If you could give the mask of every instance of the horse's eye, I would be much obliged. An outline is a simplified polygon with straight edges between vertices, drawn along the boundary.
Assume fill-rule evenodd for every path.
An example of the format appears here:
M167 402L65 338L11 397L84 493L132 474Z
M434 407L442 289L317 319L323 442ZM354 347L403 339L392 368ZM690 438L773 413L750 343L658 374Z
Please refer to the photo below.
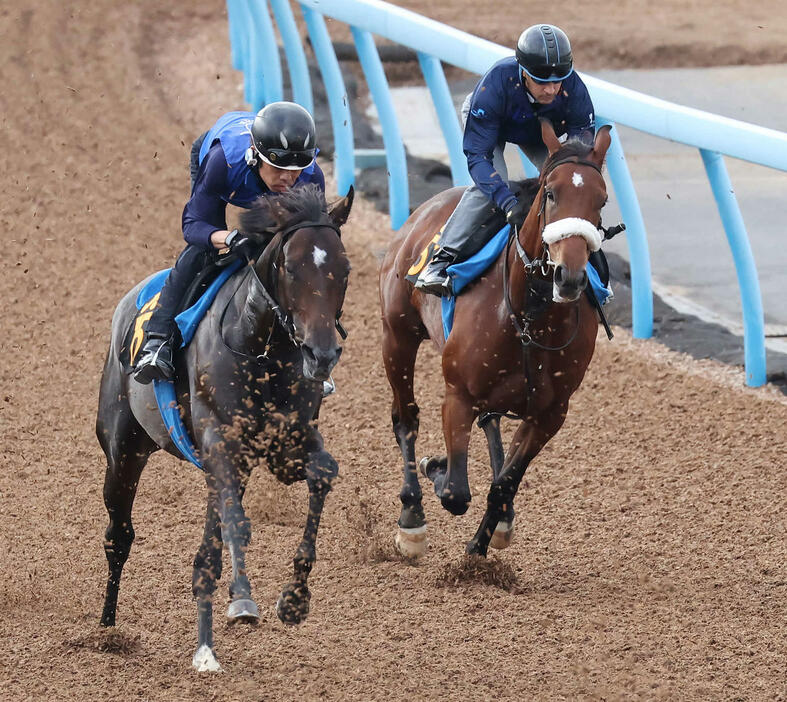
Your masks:
M555 200L555 196L553 191L548 189L545 193L546 197L550 202L554 202Z

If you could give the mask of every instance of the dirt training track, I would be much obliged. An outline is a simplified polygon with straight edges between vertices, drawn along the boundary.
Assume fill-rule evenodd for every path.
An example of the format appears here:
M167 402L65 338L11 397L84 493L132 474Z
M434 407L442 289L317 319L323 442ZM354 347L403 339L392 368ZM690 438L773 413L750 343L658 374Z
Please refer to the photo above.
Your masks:
M323 515L310 618L300 628L284 628L272 606L289 574L306 507L305 486L280 487L263 468L255 472L246 501L253 528L248 570L263 619L258 628L216 626L216 652L226 672L221 677L197 675L189 666L196 643L195 609L191 597L191 563L201 535L205 503L202 474L188 465L156 454L143 474L135 507L136 540L122 580L116 631L98 630L107 567L102 545L106 519L101 493L105 461L93 434L98 383L114 304L139 278L172 262L180 248L179 219L187 189L187 149L196 134L224 111L242 106L238 74L230 70L223 3L193 2L164 13L157 3L12 3L0 9L2 90L2 223L5 241L0 290L4 306L0 342L0 583L0 700L203 700L640 698L784 700L787 696L787 541L785 537L787 401L773 389L747 390L740 370L688 361L651 342L633 342L619 329L613 344L602 340L563 429L532 465L517 499L517 530L512 547L483 564L463 562L463 548L480 520L490 475L481 432L474 433L470 469L473 502L467 516L451 518L430 492L425 496L431 549L418 566L394 557L392 539L399 510L400 460L388 418L389 393L380 358L376 266L391 231L368 203L358 202L343 235L353 266L344 321L350 335L335 377L340 392L327 400L321 416L327 445L340 463L341 477ZM442 451L439 406L442 391L436 356L426 349L416 378L422 414L419 454ZM706 4L693 3L680 17L704 26ZM226 577L217 594L217 613L227 605ZM600 2L594 12L612 17L617 4ZM662 42L657 32L643 56Z

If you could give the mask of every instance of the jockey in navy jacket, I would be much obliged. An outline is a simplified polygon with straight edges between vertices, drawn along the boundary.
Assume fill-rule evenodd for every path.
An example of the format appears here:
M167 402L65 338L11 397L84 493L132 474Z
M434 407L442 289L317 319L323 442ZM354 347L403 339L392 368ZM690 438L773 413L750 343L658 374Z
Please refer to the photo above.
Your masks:
M573 57L568 37L557 27L543 24L530 26L520 35L515 55L498 61L485 73L463 106L462 113L465 120L463 147L473 184L464 193L454 212L446 223L431 259L418 276L414 287L423 292L439 295L451 295L451 281L446 269L453 263L464 260L481 248L500 228L499 215L504 214L508 223L518 232L525 219L529 203L519 201L509 186L507 170L503 152L506 143L516 144L538 168L548 155L542 139L540 119L549 119L562 142L572 137L592 143L595 128L594 109L585 85L573 69Z
M182 218L183 235L187 243L211 249L210 237L213 231L227 229L225 213L227 203L243 208L249 208L256 199L264 194L272 192L260 177L257 168L249 167L244 156L250 145L250 130L255 118L255 112L230 112L221 117L205 136L199 152L199 167L189 200L185 205ZM310 183L318 185L324 193L325 189L324 174L314 160L310 165L303 169L292 187L297 187Z
M520 87L522 83L521 70L516 58L512 56L501 60L494 64L478 83L472 95L464 132L463 147L471 177L479 189L503 211L507 211L515 197L493 165L491 155L496 147L509 143L519 145L526 153L531 145L542 144L539 118L548 117L554 126L558 137L579 138L592 141L594 130L594 108L585 85L575 71L562 81L561 90L549 105L538 105L528 92Z
M256 114L251 112L231 112L224 115L192 145L191 162L192 192L182 214L182 229L187 245L176 261L160 293L157 306L145 327L147 338L134 369L134 379L142 383L171 378L174 374L173 347L179 341L179 332L174 318L190 286L202 270L216 261L220 251L229 249L232 254L247 258L254 255L254 244L236 230L227 231L226 204L248 209L262 195L280 193L294 187L315 184L324 194L325 178L316 161L316 132L313 118L303 107L291 102L275 102L266 106Z

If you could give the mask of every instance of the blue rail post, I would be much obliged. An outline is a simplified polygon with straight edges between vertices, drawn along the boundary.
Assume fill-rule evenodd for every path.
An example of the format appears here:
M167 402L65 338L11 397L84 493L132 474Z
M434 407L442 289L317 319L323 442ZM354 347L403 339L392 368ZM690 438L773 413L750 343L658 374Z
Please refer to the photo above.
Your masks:
M744 351L746 384L753 387L758 387L766 383L766 361L764 319L760 287L753 255L743 220L723 158L719 153L703 149L699 149L720 216L731 250L740 289L744 327Z
M292 87L293 101L304 107L310 114L314 114L312 90L307 61L291 8L288 0L270 0L276 22L282 37Z
M237 22L240 41L241 68L244 76L244 99L250 106L254 106L256 97L253 77L256 73L256 65L257 61L256 54L251 48L254 42L254 26L250 8L247 2L239 0L234 5L237 10Z
M539 177L540 173L539 169L534 165L521 149L517 148L522 163L526 178Z
M255 46L252 50L259 54L258 73L255 79L261 81L262 89L261 93L256 93L257 100L253 106L254 111L258 110L265 104L282 100L283 92L281 65L278 46L272 22L269 13L266 0L250 0L249 6L257 32L254 42Z
M233 67L237 70L243 70L244 66L243 62L244 60L243 38L244 34L243 25L243 8L240 6L244 0L227 0L228 24L231 53L231 62Z
M653 303L650 260L646 231L638 200L616 128L613 126L611 133L611 144L607 153L606 162L626 228L626 235L629 251L632 287L632 329L634 338L651 338L653 329ZM601 121L599 126L612 123Z
M463 132L455 110L451 95L440 60L435 57L418 51L418 59L425 81L430 92L447 148L452 176L454 186L465 185L472 185L472 180L468 171L466 158L462 149Z
M340 195L346 195L354 181L354 152L352 124L348 98L338 62L322 15L305 5L302 5L303 14L326 89L330 110L334 137L337 190Z
M409 196L405 148L402 140L387 81L374 41L370 33L352 26L351 30L364 74L377 110L383 134L388 175L389 197L389 208L392 228L397 231L409 216Z

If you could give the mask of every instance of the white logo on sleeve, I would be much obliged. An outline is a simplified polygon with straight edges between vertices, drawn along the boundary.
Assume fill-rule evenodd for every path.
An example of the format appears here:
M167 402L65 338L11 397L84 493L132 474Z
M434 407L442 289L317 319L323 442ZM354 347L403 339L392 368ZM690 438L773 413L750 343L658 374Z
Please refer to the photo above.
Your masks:
M325 261L327 256L327 252L315 246L313 253L313 259L316 267L320 267Z
M579 188L583 186L584 182L582 177L580 173L574 172L572 178L572 182L575 187Z

